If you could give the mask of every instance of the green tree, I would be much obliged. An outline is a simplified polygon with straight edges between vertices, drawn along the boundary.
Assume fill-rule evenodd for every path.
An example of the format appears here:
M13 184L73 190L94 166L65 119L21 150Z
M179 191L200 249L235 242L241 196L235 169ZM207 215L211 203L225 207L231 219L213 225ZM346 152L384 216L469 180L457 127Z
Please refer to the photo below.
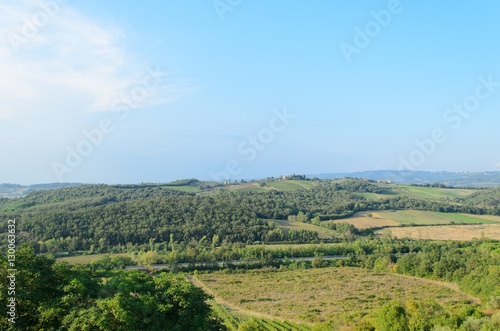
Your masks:
M323 266L324 262L324 260L320 257L316 257L312 260L311 265L314 268L321 268Z
M221 322L213 316L210 306L206 302L210 297L201 290L185 280L183 276L164 273L155 276L136 271L127 271L117 270L107 271L100 269L96 272L92 268L82 265L72 266L66 263L58 263L51 257L36 255L31 245L22 245L16 253L16 286L17 316L15 329L24 330L68 330L73 331L88 330L103 331L107 330L128 331L142 330L146 331L161 330L184 331L200 330L215 331L225 330ZM5 307L10 296L7 292L8 287L2 286L0 290L0 303ZM0 276L6 279L8 266L6 259L0 256ZM0 329L8 330L10 326L6 315L0 319Z
M432 300L424 301L416 301L410 300L406 302L406 310L408 317L408 329L411 331L428 331L432 330L434 326L445 322L447 315L443 308L436 302Z
M139 262L144 265L148 265L149 266L158 263L159 259L160 258L158 253L155 251L148 251L150 252L143 253L139 258Z
M299 212L297 215L296 219L298 222L302 222L304 223L308 222L308 220L307 216L304 212L300 211Z
M376 314L374 320L377 330L390 331L409 331L408 326L408 320L406 311L405 307L401 302L393 300L384 305L380 309Z
M27 244L20 247L16 253L16 265L17 271L15 274L15 297L17 304L17 311L16 328L23 330L35 330L56 327L57 325L56 317L62 310L59 306L59 298L64 294L60 286L61 280L58 274L54 273L52 268L55 262L53 258L44 256L36 255L34 249ZM12 296L8 295L7 287L1 286L1 297L2 307L6 307L8 298ZM9 269L6 259L3 259L0 271L0 276L4 281L8 274L7 270ZM2 315L2 319L6 318Z

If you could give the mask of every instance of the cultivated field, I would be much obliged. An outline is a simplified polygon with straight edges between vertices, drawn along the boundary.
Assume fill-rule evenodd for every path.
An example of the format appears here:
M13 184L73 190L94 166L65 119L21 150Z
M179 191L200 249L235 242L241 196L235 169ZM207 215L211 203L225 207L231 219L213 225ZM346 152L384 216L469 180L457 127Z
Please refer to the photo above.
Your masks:
M496 240L500 240L500 224L484 224L482 225L455 225L433 226L424 226L406 227L392 228L389 230L394 237L401 238L426 239L439 240L470 240L474 239L487 238ZM385 230L377 230L376 233L381 235Z
M488 218L481 217L477 215L467 214L434 212L410 210L406 210L402 211L380 211L378 212L380 216L404 225L409 225L413 224L418 225L450 224L457 223L474 224L483 223L500 224L500 217L496 216L488 216Z
M315 323L339 318L339 315L354 320L364 316L392 299L434 299L448 309L459 307L464 303L475 299L456 289L453 285L387 273L377 273L372 270L357 268L344 267L340 268L330 268L299 270L256 270L233 274L218 272L196 276L202 284L221 301L231 308L242 311L250 311L270 317L298 322Z
M370 201L374 201L375 202L386 199L393 198L393 197L399 195L394 191L386 190L386 193L357 193L355 194L363 197Z
M362 212L356 213L353 217L332 221L336 223L346 222L352 224L359 229L387 227L406 225L432 225L467 224L500 224L500 216L484 215L461 214L455 213L446 213L411 210L402 210L400 211L384 211ZM367 217L368 212L372 214L372 217Z

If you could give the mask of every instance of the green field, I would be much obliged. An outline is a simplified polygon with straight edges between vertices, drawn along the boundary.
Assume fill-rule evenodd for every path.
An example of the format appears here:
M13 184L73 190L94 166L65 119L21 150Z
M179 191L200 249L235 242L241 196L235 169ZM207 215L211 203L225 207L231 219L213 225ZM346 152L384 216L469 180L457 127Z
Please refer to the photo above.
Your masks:
M375 202L386 199L393 198L393 197L399 195L395 191L385 190L385 192L380 194L378 193L357 193L355 194L363 197L370 201L374 201Z
M226 188L227 189L231 191L246 192L255 192L259 193L263 192L267 192L271 189L269 188L259 186L259 184L255 183L249 183L251 184L244 183L246 184L231 185Z
M425 187L406 185L395 185L394 190L400 195L409 196L407 197L414 198L432 200L445 200L447 199L452 200L457 198L464 197L473 193L477 192L477 190L471 189L449 189L445 188Z
M265 184L269 185L268 186L284 192L294 191L306 189L310 189L317 186L318 182L309 181L297 180L285 180L283 181L273 181Z
M440 201L444 200L451 201L458 198L464 197L476 192L478 190L470 189L450 189L430 187L424 187L407 185L391 184L378 184L385 189L380 193L357 193L357 195L365 197L368 201L379 201L385 199L393 198L396 196L406 196L410 198L436 201Z
M475 299L460 291L450 284L403 276L397 274L376 272L372 270L349 267L331 268L296 270L255 270L242 273L229 273L219 272L197 275L199 281L215 295L217 300L236 310L250 311L279 319L312 324L328 320L343 318L350 320L358 320L392 299L412 299L417 300L434 299L446 309L453 310Z
M324 239L331 238L335 237L335 231L322 227L306 223L292 221L278 220L271 220L286 233L291 230L297 230L301 229L306 230L317 232L319 236L319 238Z
M227 189L231 191L250 192L267 192L271 190L275 190L283 192L291 192L301 190L307 190L312 188L318 185L318 182L309 181L301 180L283 180L285 181L277 180L271 180L269 181L261 181L266 185L261 187L261 183L243 183L232 185L226 186L226 190Z

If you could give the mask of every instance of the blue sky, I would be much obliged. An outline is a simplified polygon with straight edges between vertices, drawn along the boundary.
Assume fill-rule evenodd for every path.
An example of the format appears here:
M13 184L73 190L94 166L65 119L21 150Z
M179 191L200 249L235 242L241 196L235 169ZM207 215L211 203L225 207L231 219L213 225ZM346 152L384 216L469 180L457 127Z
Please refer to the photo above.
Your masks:
M428 1L285 1L229 0L124 2L120 1L5 0L0 3L0 132L1 146L0 182L28 184L58 181L104 183L164 182L180 178L223 179L257 178L292 173L316 173L387 169L470 171L500 170L499 131L500 109L500 49L499 3L495 1L460 2L451 4Z

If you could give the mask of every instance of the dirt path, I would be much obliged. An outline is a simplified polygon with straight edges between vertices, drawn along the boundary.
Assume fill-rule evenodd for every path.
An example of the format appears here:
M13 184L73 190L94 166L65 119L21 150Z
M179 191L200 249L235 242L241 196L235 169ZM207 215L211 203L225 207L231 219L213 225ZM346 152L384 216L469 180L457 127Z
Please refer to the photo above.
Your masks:
M231 311L234 311L241 314L258 318L266 319L271 320L278 320L282 322L291 321L295 323L302 324L309 324L305 322L287 319L283 319L275 316L259 313L241 308L226 301L217 296L214 292L203 283L194 275L186 275L187 280L193 284L193 285L198 287L204 290L209 295L213 296L215 302L226 307Z
M463 291L459 288L457 284L440 281L432 280L429 279L412 276L401 274L395 273L393 274L398 275L402 277L414 279L429 283L435 284L444 287L446 287L462 294L469 298L472 302L479 304L481 303L481 299L473 296Z

